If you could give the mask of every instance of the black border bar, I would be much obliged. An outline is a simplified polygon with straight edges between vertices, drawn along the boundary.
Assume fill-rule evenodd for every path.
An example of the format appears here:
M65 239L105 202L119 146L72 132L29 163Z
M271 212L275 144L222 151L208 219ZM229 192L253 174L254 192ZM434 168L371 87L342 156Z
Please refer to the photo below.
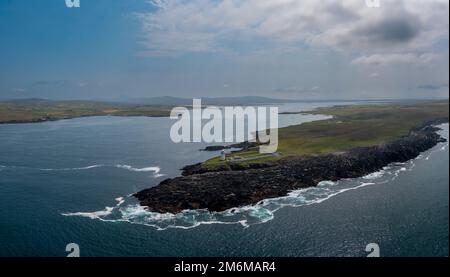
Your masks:
M0 275L5 276L1 273L15 274L20 273L30 274L43 273L72 274L85 274L100 273L123 274L128 277L132 274L143 274L149 276L164 274L172 274L169 276L183 276L188 275L197 276L225 275L229 274L246 275L250 274L267 275L292 274L298 275L311 274L334 274L339 273L364 275L371 274L403 274L407 273L418 274L446 274L450 273L448 265L449 258L333 258L246 258L241 258L0 258ZM275 270L267 272L229 271L219 273L217 265L221 262L236 263L241 262L254 263L270 262L275 264ZM174 267L182 262L192 264L208 264L210 268L205 275L198 272L176 272ZM211 267L215 267L214 271Z

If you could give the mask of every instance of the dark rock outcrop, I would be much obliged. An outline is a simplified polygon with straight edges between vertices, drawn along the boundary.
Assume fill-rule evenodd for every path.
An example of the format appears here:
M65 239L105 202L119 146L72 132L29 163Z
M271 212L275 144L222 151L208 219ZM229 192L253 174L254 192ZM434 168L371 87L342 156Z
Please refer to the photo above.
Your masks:
M379 170L392 162L405 162L416 157L422 152L445 140L435 132L439 129L431 125L448 121L443 119L429 122L415 128L406 136L392 142L380 145L352 149L346 152L308 157L285 158L274 163L250 166L244 169L225 168L221 171L205 172L198 164L184 168L184 176L165 180L157 186L141 191L135 194L141 205L146 206L150 211L177 213L187 209L207 209L211 211L222 211L232 208L256 203L264 199L284 196L293 190L314 186L320 182L327 180L336 181L343 178L357 178Z
M264 163L247 164L233 163L228 163L218 166L211 168L205 168L202 163L198 163L193 165L189 165L182 168L182 176L187 176L197 174L202 174L210 172L214 172L235 171L242 171L250 169L259 169L277 166L278 162L268 162Z
M220 145L208 146L203 149L200 150L203 151L218 151L228 149L238 148L241 150L247 150L258 146L258 143L254 142L244 141L244 142L228 145Z

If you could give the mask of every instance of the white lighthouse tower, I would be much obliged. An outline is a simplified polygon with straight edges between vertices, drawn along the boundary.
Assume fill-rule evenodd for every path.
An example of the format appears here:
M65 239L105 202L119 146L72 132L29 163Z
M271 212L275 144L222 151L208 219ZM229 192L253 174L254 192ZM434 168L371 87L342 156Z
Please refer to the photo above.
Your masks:
M222 150L221 153L220 159L221 161L225 161L226 159L226 155L225 150Z

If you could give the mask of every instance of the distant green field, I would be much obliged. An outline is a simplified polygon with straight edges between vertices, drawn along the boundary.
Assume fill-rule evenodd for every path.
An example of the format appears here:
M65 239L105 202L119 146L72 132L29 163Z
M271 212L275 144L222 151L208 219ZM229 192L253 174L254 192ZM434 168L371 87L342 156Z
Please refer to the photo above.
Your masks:
M332 115L333 119L311 122L279 129L279 139L278 156L260 155L256 150L251 150L234 154L228 157L239 156L242 160L231 161L243 165L259 163L285 158L291 156L304 156L343 151L356 147L374 145L390 141L405 135L414 127L425 121L437 118L449 118L449 101L435 101L410 104L390 104L339 106L318 109L307 113ZM57 101L35 100L0 102L0 123L38 122L89 116L145 116L156 117L169 116L171 107L146 105L140 105L87 101ZM203 165L208 168L226 166L229 161L224 162L217 157L206 161Z
M307 113L332 115L333 119L311 122L279 129L279 143L278 152L282 155L247 161L232 161L239 163L256 163L285 158L291 156L305 156L345 151L355 147L367 146L385 143L406 135L411 129L428 120L449 117L449 101L438 101L436 102L426 102L410 104L389 104L367 105L339 106L318 109ZM229 162L220 161L217 157L205 162L204 166L209 168L224 165ZM253 149L250 153L243 152L234 154L243 157L250 155L258 155Z
M170 115L170 107L145 105L138 105L115 103L98 102L92 101L58 101L36 100L24 100L20 101L10 101L0 102L0 123L12 123L35 122L47 121L72 118L88 116L142 116L161 117Z

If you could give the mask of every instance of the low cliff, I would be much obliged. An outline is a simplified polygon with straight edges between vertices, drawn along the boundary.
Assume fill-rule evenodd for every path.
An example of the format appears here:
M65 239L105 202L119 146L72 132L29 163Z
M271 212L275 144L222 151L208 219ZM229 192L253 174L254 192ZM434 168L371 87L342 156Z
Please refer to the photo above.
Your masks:
M416 157L422 152L445 140L436 133L438 129L432 125L447 121L444 119L426 122L415 128L406 136L388 143L367 147L355 148L345 152L307 157L289 157L272 163L251 165L245 168L233 166L209 172L196 165L184 168L183 176L165 180L157 186L141 191L135 194L141 205L148 207L149 211L176 213L186 209L207 209L211 211L222 211L232 208L256 203L264 199L284 196L293 190L314 186L320 182L327 180L336 181L343 178L354 178L361 177L376 171L393 162L405 162Z

